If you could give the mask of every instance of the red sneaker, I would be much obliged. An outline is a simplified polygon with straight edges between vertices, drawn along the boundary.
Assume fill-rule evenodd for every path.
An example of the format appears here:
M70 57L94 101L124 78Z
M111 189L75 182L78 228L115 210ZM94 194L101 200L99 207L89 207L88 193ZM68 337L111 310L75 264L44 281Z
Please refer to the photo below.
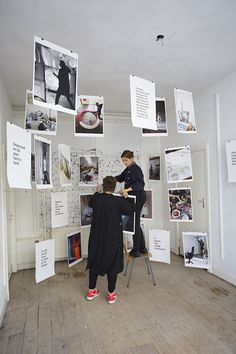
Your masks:
M100 291L95 289L93 290L88 290L87 295L87 300L89 300L89 301L94 299L96 297L100 295Z
M107 295L107 299L109 304L112 304L117 300L118 296L115 292L111 293L112 294L108 293Z

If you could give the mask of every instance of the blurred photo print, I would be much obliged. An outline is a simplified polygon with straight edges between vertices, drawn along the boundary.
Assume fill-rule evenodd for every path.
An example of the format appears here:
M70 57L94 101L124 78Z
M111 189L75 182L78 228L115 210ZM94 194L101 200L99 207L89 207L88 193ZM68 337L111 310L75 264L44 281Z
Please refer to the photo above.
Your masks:
M155 109L157 130L146 129L142 129L142 136L166 136L168 135L167 120L166 111L166 107L165 98L156 98L155 105Z
M54 110L46 107L42 107L38 105L34 105L33 102L32 91L28 90L27 90L26 94L25 117L25 121L24 128L33 133L53 135L56 135L57 125L57 111Z
M45 40L38 37L34 37L34 59L33 82L33 103L37 105L49 108L71 114L76 114L76 97L77 87L78 65L78 55L70 51Z
M176 113L177 129L178 133L196 133L196 127L194 110L192 92L176 89L174 89L174 90Z
M99 96L77 96L77 114L75 117L75 136L83 136L104 137L104 101L103 97Z
M80 180L79 184L82 185L88 185L95 186L98 184L99 180L99 171L98 156L81 156L80 159Z
M35 156L35 182L38 189L50 188L54 187L52 186L51 171L51 141L48 140L44 138L38 136L34 136Z
M79 232L75 233L72 233L67 235L67 250L68 266L71 267L80 262L84 259L82 258L81 239L81 233Z
M160 156L150 156L149 159L149 180L160 180Z
M187 187L188 188L176 189L178 188L173 188L169 189L169 203L170 221L185 222L192 222L193 220L192 205L191 193L191 189Z
M208 251L208 241L207 234L205 233L199 232L183 232L182 235L183 241L184 259L184 263L186 267L191 267L207 269L209 268Z
M128 197L124 199L131 204L133 211L132 215L127 216L129 215L122 214L122 228L123 232L128 233L134 234L135 232L135 210L136 200L136 196L130 195L128 195ZM114 193L112 194L114 195L123 198L120 194Z
M165 157L167 180L168 183L180 182L191 181L193 180L192 166L191 159L190 146L184 146L180 147L168 149L165 149L164 153Z
M71 174L72 168L71 164L70 151L70 146L68 145L63 144L59 144L59 169L61 186L67 186L71 185Z
M92 222L93 212L93 208L88 204L90 204L90 200L93 194L80 194L80 201L81 219L81 227L88 226L90 226Z
M148 219L152 219L152 190L145 190L147 199L141 211L141 218Z

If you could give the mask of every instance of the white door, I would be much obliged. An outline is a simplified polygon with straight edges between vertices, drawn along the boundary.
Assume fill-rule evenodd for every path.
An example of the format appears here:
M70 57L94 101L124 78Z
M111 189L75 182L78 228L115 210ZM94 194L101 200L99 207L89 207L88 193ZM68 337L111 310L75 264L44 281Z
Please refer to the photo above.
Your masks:
M193 212L193 222L184 222L178 223L177 228L177 234L180 253L183 256L183 251L182 232L186 231L199 232L207 232L207 202L206 198L207 184L206 161L206 153L205 149L193 150L191 148L191 154L193 174L193 181L191 182L178 183L178 187L190 187L191 189L192 206Z

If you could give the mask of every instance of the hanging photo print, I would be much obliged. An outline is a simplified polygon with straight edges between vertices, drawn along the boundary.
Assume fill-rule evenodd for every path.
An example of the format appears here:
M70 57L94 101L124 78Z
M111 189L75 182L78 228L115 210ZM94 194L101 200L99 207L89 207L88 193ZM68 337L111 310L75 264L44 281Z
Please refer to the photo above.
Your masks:
M208 251L208 242L207 235L206 233L198 232L200 233L194 232L183 232L182 235L183 241L184 259L184 263L186 267L191 267L207 269L209 268Z
M170 231L164 230L154 229L150 229L149 232L149 250L151 254L150 261L155 261L162 262L170 264Z
M99 171L98 156L83 156L81 157L80 158L80 180L79 184L82 185L86 185L95 186L98 184L99 178Z
M122 214L122 228L123 232L128 233L134 234L135 232L135 210L136 200L136 196L132 195L128 195L128 197L124 199L131 204L133 211L132 215L128 215ZM122 197L120 194L114 193L112 194L115 196Z
M93 208L89 206L90 200L93 194L80 194L80 201L81 219L81 227L86 226L90 226L92 222L93 210Z
M156 124L155 105L155 85L153 82L137 77L133 75L130 75L130 85L131 107L131 115L132 123L134 127L152 129L156 130L157 126Z
M39 189L49 188L53 188L52 184L51 173L51 141L48 140L42 137L36 136L34 136L35 154L35 177L36 187Z
M62 144L59 144L59 164L60 182L62 187L71 185L71 174L72 170L70 154L70 146Z
M236 140L231 140L233 141L227 141L226 144L226 153L227 161L228 177L228 181L229 183L234 182L236 182Z
M75 265L83 260L82 256L81 241L81 233L79 232L75 233L72 233L67 235L67 250L68 266L70 267Z
M50 239L48 240L37 242L35 244L35 277L36 283L38 283L54 275L55 275L55 246L54 239Z
M67 196L67 192L54 192L52 193L51 194L51 220L52 228L56 228L68 225L68 213Z
M193 102L192 94L191 92L177 89L174 89L175 102L176 110L176 115L177 127L178 133L196 133L196 129L195 118Z
M46 107L42 107L38 105L33 105L33 100L32 91L28 90L27 90L26 94L25 117L25 123L24 128L28 130L32 133L48 134L52 135L56 135L57 123L57 111L54 110Z
M152 156L150 157L149 158L149 180L160 180L160 156Z
M38 37L34 37L34 59L33 82L33 103L45 107L75 115L76 113L77 78L78 72L78 55L70 51L45 40Z
M11 188L31 189L31 134L23 129L11 123L7 122L7 177L10 189Z
M191 181L193 180L192 167L191 159L190 146L184 146L180 147L168 149L165 149L164 153L165 155L166 172L167 176L167 182L169 183L178 182Z
M192 205L191 193L191 189L187 187L187 188L178 189L176 188L172 188L168 190L169 196L169 205L170 217L170 221L185 222L192 222L193 220Z
M168 135L167 120L166 111L165 98L156 98L155 105L156 124L157 130L146 129L142 129L142 136L146 137L153 136L166 136Z
M75 117L75 136L83 136L104 137L104 101L103 97L99 96L85 96L79 95L81 96L77 96L77 114Z
M152 219L152 190L145 190L147 199L141 211L141 218L148 219Z

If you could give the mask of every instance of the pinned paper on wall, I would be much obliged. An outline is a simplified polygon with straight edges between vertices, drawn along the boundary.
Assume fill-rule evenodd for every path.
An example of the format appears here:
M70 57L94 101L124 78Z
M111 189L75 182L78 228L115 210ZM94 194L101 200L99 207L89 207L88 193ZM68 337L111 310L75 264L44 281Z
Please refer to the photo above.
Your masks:
M184 146L180 147L168 149L165 149L164 153L165 155L166 172L167 176L167 181L168 183L179 182L192 181L193 179L192 167L191 158L190 146Z
M160 156L149 156L149 180L160 180Z
M86 185L95 186L98 184L99 180L99 169L98 156L81 156L80 159L80 185Z
M184 259L184 263L186 267L191 267L207 269L209 268L208 249L208 240L207 235L206 233L198 232L183 232L182 235L183 241Z
M168 135L167 118L166 109L165 98L156 98L155 106L156 122L156 126L157 130L146 129L142 129L142 135L143 137L156 136L166 136Z
M193 222L192 200L191 193L191 188L187 187L185 188L171 188L168 190L169 194L169 213L170 221L185 222Z
M141 211L141 215L140 213L141 218L148 219L152 219L152 190L145 190L147 200L146 201Z
M67 235L67 248L68 266L70 267L82 261L83 260L82 256L81 239L81 234L80 232L76 232Z
M71 176L72 168L71 164L70 147L69 145L61 144L59 144L59 164L60 182L62 187L71 185Z
M228 177L228 181L229 183L236 182L236 140L231 140L233 141L227 141L226 144L226 155L227 161Z
M196 133L196 127L194 110L192 92L182 90L178 89L174 89L175 102L177 127L178 133Z
M80 201L81 219L81 226L90 226L92 222L93 212L93 208L89 206L90 200L93 194L80 194Z
M7 122L7 175L9 186L12 188L31 189L31 134L23 129L11 123Z
M149 229L149 250L152 256L150 258L151 261L156 261L160 262L169 263L170 265L170 232L166 230L153 229Z
M54 275L55 275L55 270L54 266L55 260L55 248L54 239L49 239L49 240L37 242L35 244L35 275L36 283L38 283Z
M52 184L51 169L51 141L39 136L34 136L35 148L35 180L37 189L53 188Z
M52 228L56 228L68 225L68 213L67 196L67 192L54 192L52 193L51 194L51 218Z
M131 107L131 115L132 123L134 127L144 128L157 130L156 118L155 95L155 85L153 82L137 77L133 75L130 75L130 85Z

